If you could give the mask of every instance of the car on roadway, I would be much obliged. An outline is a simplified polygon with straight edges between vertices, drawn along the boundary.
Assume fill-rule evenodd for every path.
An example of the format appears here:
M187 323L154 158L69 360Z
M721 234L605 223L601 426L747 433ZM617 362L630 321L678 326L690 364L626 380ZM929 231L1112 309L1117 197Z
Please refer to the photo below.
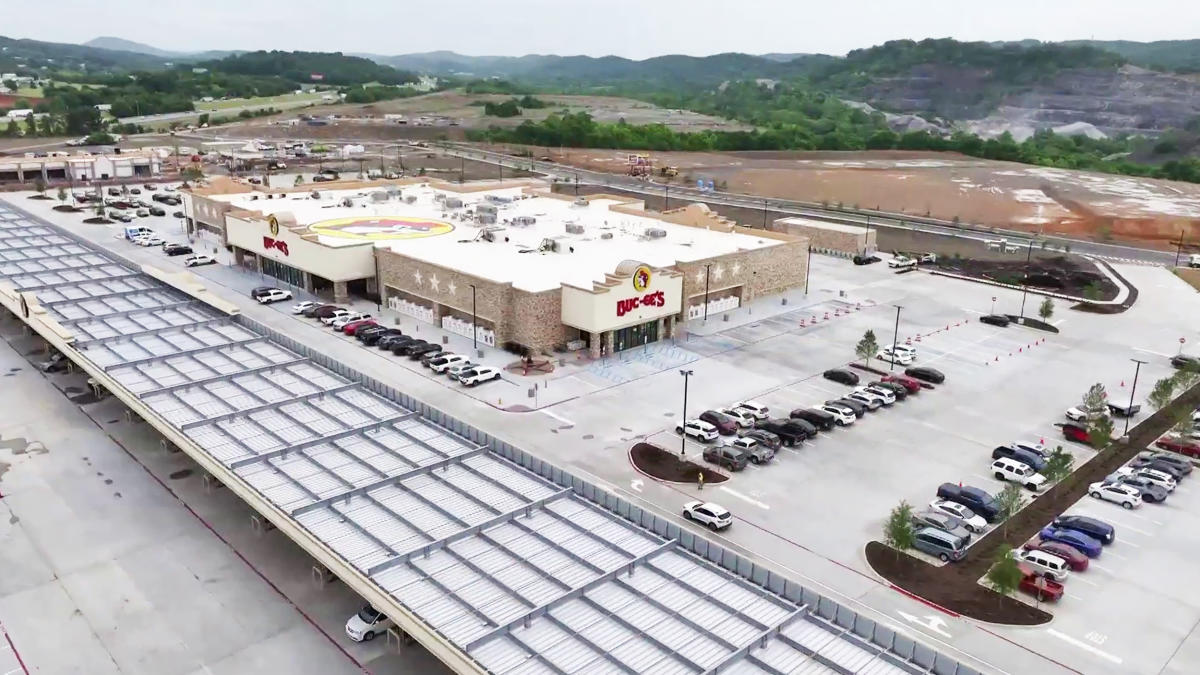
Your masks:
M1146 467L1136 468L1129 466L1118 468L1114 474L1118 476L1132 475L1144 478L1170 492L1174 491L1177 485L1176 480L1169 474L1163 471Z
M748 413L756 420L767 419L769 416L769 408L763 404L753 400L747 400L736 403L733 407L744 411Z
M709 423L699 419L693 419L679 422L678 421L675 428L675 432L692 438L701 442L711 442L716 440L719 434L716 427Z
M929 505L930 509L958 518L970 532L977 534L983 532L987 526L987 521L969 508L957 502L943 499L933 499Z
M856 390L848 394L843 398L857 402L865 406L870 411L874 411L880 408L884 405L884 399L876 394L864 393Z
M971 486L964 486L951 483L944 483L939 486L936 494L938 498L956 502L967 507L990 523L998 517L999 508L993 496L982 489Z
M742 437L755 440L760 446L769 448L774 451L778 451L782 446L782 441L778 435L763 429L751 429L742 432Z
M1018 585L1019 590L1034 596L1040 601L1058 601L1064 593L1064 587L1062 583L1046 577L1028 565L1018 564L1018 569L1022 572L1022 577Z
M1105 480L1101 484L1106 486L1117 485L1135 490L1143 503L1163 503L1169 495L1168 491L1144 478L1137 476L1128 475L1118 477L1114 480Z
M1041 489L1047 482L1046 477L1039 473L1030 466L1014 459L1006 458L993 460L991 467L994 477L998 480L1015 482L1035 492Z
M1089 484L1088 495L1094 498L1119 504L1126 509L1131 509L1141 506L1143 500L1139 488L1119 482L1109 482L1102 481Z
M1175 467L1178 471L1178 475L1182 477L1190 474L1194 468L1191 461L1171 454L1167 452L1142 451L1134 459L1131 465L1144 464L1167 464Z
M1016 561L1027 564L1045 577L1061 582L1067 579L1070 567L1065 559L1046 552L1034 549L1011 549L1008 554Z
M368 603L362 607L358 612L349 618L345 626L345 630L348 637L355 642L371 641L377 636L385 633L396 624L393 620L377 610Z
M708 423L716 428L720 435L734 435L738 428L737 422L732 418L715 410L706 410L697 417L703 421Z
M939 370L925 366L914 366L905 369L905 375L926 382L934 384L941 384L945 382L945 375Z
M797 408L790 412L789 417L794 420L802 420L811 424L818 429L824 431L829 431L833 429L836 424L834 416L824 411L808 408Z
M830 406L837 407L845 410L849 410L856 418L862 418L868 411L867 406L860 402L844 398L825 401L825 405Z
M295 304L291 307L291 314L302 314L306 311L311 308L319 307L322 303L315 301L302 301Z
M1195 457L1200 458L1200 445L1191 439L1178 436L1163 436L1154 442L1154 446L1163 450L1173 452L1190 457Z
M732 514L722 506L711 502L697 501L686 502L683 507L682 514L685 519L697 522L707 527L714 532L729 527L732 523Z
M1038 471L1044 469L1046 461L1041 455L1024 449L1015 448L1011 446L998 446L994 448L991 456L993 460L1006 459L1011 459L1029 466Z
M1091 444L1090 433L1087 428L1077 424L1064 423L1059 425L1065 438L1069 440L1090 445Z
M1066 561L1071 570L1078 572L1086 571L1089 566L1089 558L1077 549L1072 546L1060 542L1044 541L1038 536L1034 536L1021 547L1026 550L1040 550L1054 555Z
M858 386L860 379L858 374L850 370L842 368L828 369L823 373L823 377L832 381L851 386Z
M908 391L910 395L919 393L922 388L920 381L914 378L904 375L892 374L881 377L881 382L886 382L899 384L905 387Z
M998 327L1008 327L1011 321L1008 316L996 314L982 315L979 319L981 323Z
M458 375L458 381L465 386L472 387L484 382L500 379L501 375L499 370L493 367L483 366L477 366L477 367L464 371Z
M969 542L972 537L972 532L958 517L933 509L929 509L915 512L911 515L911 521L914 528L931 527L964 539Z
M826 403L814 407L814 409L819 410L831 416L837 426L847 426L853 424L857 418L853 410L841 405Z
M262 305L293 299L292 293L286 290L276 288L262 294L256 299Z
M1053 527L1071 529L1081 532L1099 541L1103 544L1111 544L1115 539L1116 534L1115 529L1111 524L1092 517L1076 515L1061 515L1053 520L1051 524Z
M722 408L718 411L733 420L738 428L752 428L756 418L746 410L735 407L729 408Z
M1101 554L1102 546L1100 541L1088 535L1077 530L1065 528L1057 528L1052 525L1048 525L1041 530L1038 536L1044 541L1052 541L1066 544L1075 548L1090 558L1096 558Z
M756 439L745 436L741 436L729 443L728 447L744 452L752 463L757 464L767 463L776 456L775 449L765 445L759 444Z
M188 256L183 261L184 267L192 267L216 264L216 260L211 256L203 254L198 254L196 255Z

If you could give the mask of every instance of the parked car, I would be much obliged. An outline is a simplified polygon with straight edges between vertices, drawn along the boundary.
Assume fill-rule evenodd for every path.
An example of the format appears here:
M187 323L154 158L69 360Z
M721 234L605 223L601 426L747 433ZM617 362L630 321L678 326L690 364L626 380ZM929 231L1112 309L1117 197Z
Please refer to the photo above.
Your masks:
M1170 362L1173 367L1181 369L1185 368L1200 371L1200 357L1181 354L1170 358Z
M1163 471L1146 467L1136 468L1129 466L1118 468L1115 474L1119 476L1126 475L1135 475L1139 477L1145 478L1151 482L1164 488L1169 492L1173 492L1177 484L1174 478L1169 474Z
M733 419L726 415L715 410L706 410L698 416L699 419L708 423L715 427L721 435L732 435L736 433L739 425Z
M905 386L898 383L880 380L873 383L869 386L876 389L885 389L893 394L897 400L902 401L906 399L909 394L908 390Z
M908 390L909 394L916 394L920 392L922 388L920 382L914 378L904 375L887 375L881 378L881 381L894 383L902 385Z
M1014 459L1002 458L993 461L991 467L994 476L999 480L1017 482L1032 491L1037 491L1045 485L1047 479L1042 474L1038 473L1030 466Z
M682 514L685 519L695 521L715 531L729 527L732 523L732 515L728 510L721 506L711 502L691 501L683 506Z
M702 454L704 460L733 471L741 471L749 462L749 454L739 449L722 445L711 446L705 447Z
M998 514L998 506L993 496L981 489L971 486L962 486L951 483L943 483L938 489L936 494L939 498L959 503L967 507L990 523L994 521Z
M758 443L756 439L744 435L733 440L728 446L746 453L752 463L757 464L768 463L775 455L775 449Z
M899 393L885 383L873 383L863 387L868 391L875 393L881 396L885 399L885 405L891 405L897 401L907 398L907 392L903 387L899 387Z
M1141 410L1141 404L1135 404L1109 402L1105 404L1111 416L1123 418L1131 418L1137 415Z
M55 351L50 355L48 359L41 361L36 364L39 370L43 372L63 372L67 370L69 362L65 355L60 352Z
M925 366L908 367L905 371L906 375L915 379L934 384L942 384L945 380L945 375L939 370Z
M404 350L405 355L411 360L418 360L431 353L436 352L440 353L443 349L441 345L427 342L421 345L411 344ZM488 368L489 376L483 380L475 380L476 384L480 382L499 378L499 370L492 368ZM483 366L481 368L477 370L483 370Z
M863 386L855 389L853 393L859 394L866 397L877 397L883 406L889 406L895 403L896 399L895 395L889 391L875 389L869 386Z
M998 327L1007 327L1011 322L1008 316L998 314L982 315L979 319L981 323Z
M162 246L165 242L160 236L152 234L134 240L137 245L144 247Z
M736 403L734 408L743 410L750 414L756 420L767 419L769 415L769 408L765 405L753 400L747 400Z
M1104 544L1111 544L1115 539L1115 528L1110 524L1095 518L1077 515L1062 515L1052 520L1052 526L1059 528L1065 528L1078 531L1096 539Z
M449 353L442 346L438 350L426 352L421 356L419 360L422 366L429 367L429 364L435 359L445 354Z
M1142 451L1134 458L1134 462L1141 462L1166 463L1176 467L1180 472L1182 476L1188 475L1192 472L1193 468L1191 461L1173 455L1169 453L1164 452Z
M845 398L830 400L824 404L849 410L854 414L856 418L862 418L868 411L868 407L863 403Z
M472 387L484 382L500 379L500 371L494 367L482 366L477 366L476 368L470 369L460 373L458 379L460 383L466 386Z
M302 314L309 309L319 307L321 303L314 301L302 301L291 306L291 314Z
M898 346L894 348L892 345L885 345L876 357L881 360L906 366L913 362L913 357L910 352L902 349Z
M964 539L969 542L972 536L971 530L957 517L938 510L928 509L912 513L911 521L914 528L929 527L935 528Z
M363 320L347 322L340 330L343 333L350 336L356 336L357 331L364 328L378 325L376 321L368 318Z
M183 263L185 267L192 267L216 264L216 260L212 256L201 254L191 255L184 259Z
M803 420L811 424L820 430L828 431L833 429L836 423L834 416L824 411L808 408L800 408L791 411L790 418Z
M140 218L144 217L148 217L150 214L148 210L143 208L136 209L136 216Z
M373 336L385 333L391 329L386 326L377 323L374 325L366 326L355 330L354 337L365 345L367 344L367 340Z
M734 407L729 408L723 408L718 411L733 420L739 428L752 428L755 421L755 417L747 411Z
M277 302L294 299L291 292L281 289L273 289L260 295L256 300L261 304L271 304Z
M348 312L335 318L327 324L336 331L340 331L348 324L372 318L369 314L362 312Z
M1102 546L1101 542L1094 538L1077 530L1065 528L1057 528L1052 525L1048 525L1039 532L1039 537L1045 541L1054 541L1072 546L1090 558L1097 558L1101 553Z
M1027 565L1018 564L1022 577L1018 586L1019 590L1034 596L1040 601L1058 601L1064 593L1064 587L1062 583L1046 577Z
M129 193L132 194L136 195L141 194L141 189L137 188L138 187L134 187L129 189Z
M336 305L322 303L315 306L312 306L302 311L302 315L307 318L323 318L322 316L318 316L318 312L324 312L328 313L342 308Z
M1102 410L1086 410L1079 406L1073 406L1065 411L1066 418L1074 422L1085 422L1090 419L1097 418L1105 414Z
M924 552L937 557L944 562L959 561L965 558L967 554L967 541L961 537L932 527L925 527L915 531L913 539L913 547Z
M860 379L857 373L846 369L831 369L824 372L823 377L832 381L851 386L855 386L859 384Z
M159 207L155 206L148 209L149 213L154 216L166 216L166 211Z
M175 218L181 219L185 218L185 213L181 210L177 210L172 213L172 217Z
M766 447L774 451L778 451L782 446L782 441L778 435L763 429L751 429L742 432L742 437L755 440L760 447Z
M883 406L883 398L873 394L865 394L861 392L855 391L845 395L845 399L857 402L866 407L867 411L875 411Z
M378 348L391 351L395 354L400 354L405 346L409 343L416 341L418 339L410 335L396 334L395 335L387 336L380 340L376 345Z
M167 256L174 257L179 255L192 254L193 250L190 246L177 243L169 243L164 245L163 251Z
M1043 460L1048 459L1050 452L1044 444L1030 441L1014 441L1007 446L1010 448L1026 452L1042 458Z
M466 362L461 363L450 366L445 370L445 374L449 379L457 381L458 377L464 372L480 365L467 360Z
M791 447L805 440L808 436L806 432L802 429L788 424L788 420L771 419L756 421L756 429L764 430L774 434L780 438L781 442L784 446Z
M409 348L415 345L428 345L432 344L425 340L413 338L410 336L404 336L411 339L405 340L398 340L392 343L391 349L392 353L398 356L407 356Z
M906 269L904 268L915 268L918 264L915 259L900 255L892 258L887 261L888 268Z
M847 426L853 424L857 417L852 409L843 406L826 403L816 406L814 408L831 416L837 426Z
M1106 479L1105 484L1118 484L1135 489L1144 503L1163 503L1169 495L1169 492L1164 488L1153 483L1147 479L1137 476L1127 475L1129 476L1119 476L1112 480Z
M1156 458L1147 459L1140 456L1133 459L1127 466L1132 469L1138 470L1147 469L1158 471L1167 475L1178 483L1185 475L1184 470L1175 463L1166 461Z
M1029 466L1038 471L1044 469L1046 462L1041 455L1022 449L1015 448L1010 446L997 446L993 451L991 456L993 460L998 460L1004 458L1011 459Z
M394 621L368 604L367 604L348 620L345 626L346 635L355 642L370 641L382 634L395 625Z
M1177 436L1165 436L1155 441L1154 445L1160 449L1181 454L1190 457L1195 457L1200 458L1200 445L1189 439Z
M380 344L383 340L404 334L398 329L394 328L388 328L382 331L372 332L362 339L365 346L378 346L382 347Z
M815 438L819 433L816 426L802 419L793 419L789 418L783 422L788 427L796 431L796 433L802 433L805 439Z
M1109 482L1101 481L1090 484L1088 493L1091 497L1120 504L1123 508L1132 509L1141 505L1142 499L1140 490L1132 486L1117 482Z
M691 437L701 442L708 442L715 441L719 434L717 428L709 423L699 419L689 420L678 422L675 429L676 433Z
M352 312L351 310L342 308L337 308L333 311L326 314L320 318L321 323L327 326L331 326L336 322L340 320L344 317L360 314L357 312ZM357 318L365 318L365 314L364 316Z
M1035 549L1012 549L1010 553L1011 557L1030 566L1038 573L1048 578L1061 582L1067 579L1070 567L1065 559L1047 552Z
M973 533L981 533L986 529L987 521L966 506L957 502L943 499L933 499L928 508L956 517Z
M440 373L444 373L450 366L466 362L469 360L466 356L458 354L444 353L429 361L427 365L433 372Z
M1065 438L1069 440L1090 445L1090 433L1085 427L1075 424L1064 424L1059 425Z
M1085 571L1089 565L1089 558L1077 549L1072 546L1059 542L1042 540L1039 536L1035 536L1023 545L1024 550L1040 550L1054 555L1066 561L1070 569L1077 572Z

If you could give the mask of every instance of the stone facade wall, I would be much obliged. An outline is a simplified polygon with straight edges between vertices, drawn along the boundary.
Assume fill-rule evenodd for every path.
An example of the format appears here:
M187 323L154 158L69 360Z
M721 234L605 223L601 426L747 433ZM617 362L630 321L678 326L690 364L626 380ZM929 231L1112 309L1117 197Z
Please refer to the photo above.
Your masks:
M742 251L692 262L680 263L675 266L684 274L683 298L683 312L689 305L702 303L705 290L705 264L712 263L709 273L709 298L713 299L725 295L729 289L736 289L743 305L761 296L781 293L792 288L803 288L807 273L808 255L808 241L801 237L766 248Z
M854 254L877 250L876 229L853 228L848 232L844 226L823 223L808 219L788 217L775 220L772 224L773 231L810 238L813 249L819 249L838 251Z

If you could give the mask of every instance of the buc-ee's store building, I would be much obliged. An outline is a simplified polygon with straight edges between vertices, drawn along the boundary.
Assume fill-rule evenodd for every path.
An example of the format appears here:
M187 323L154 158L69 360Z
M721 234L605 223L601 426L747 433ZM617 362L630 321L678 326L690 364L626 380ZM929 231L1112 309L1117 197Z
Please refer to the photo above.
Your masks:
M562 349L588 349L595 357L674 337L678 323L704 315L706 298L709 314L732 309L759 297L805 287L808 243L805 237L741 227L697 203L664 213L645 211L642 202L621 196L595 195L582 199L555 194L539 181L520 181L455 184L418 178L387 181L325 183L307 188L271 189L223 180L185 195L185 209L192 227L217 231L239 263L341 302L353 295L368 296L391 310L469 337L474 326L480 343L533 353Z

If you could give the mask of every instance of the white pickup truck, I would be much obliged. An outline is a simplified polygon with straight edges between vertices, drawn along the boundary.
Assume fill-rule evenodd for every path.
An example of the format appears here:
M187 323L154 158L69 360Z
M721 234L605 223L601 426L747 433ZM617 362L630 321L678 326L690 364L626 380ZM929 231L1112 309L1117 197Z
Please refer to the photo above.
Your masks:
M888 267L901 269L910 268L915 268L918 264L915 259L904 256L897 256L887 261Z

